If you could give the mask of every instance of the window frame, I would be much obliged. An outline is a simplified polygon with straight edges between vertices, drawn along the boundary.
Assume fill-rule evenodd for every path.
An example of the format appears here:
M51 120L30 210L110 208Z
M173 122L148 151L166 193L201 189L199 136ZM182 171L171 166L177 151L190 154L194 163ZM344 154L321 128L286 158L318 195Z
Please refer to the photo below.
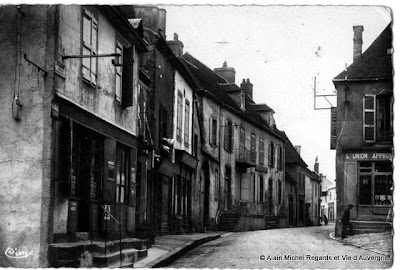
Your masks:
M264 164L264 160L265 156L264 157L265 149L264 139L265 138L261 137L259 139L259 162L260 164Z
M233 123L229 118L225 119L224 132L224 149L229 152L232 152L233 148Z
M181 91L179 90L178 89L177 102L177 122L176 133L176 137L179 142L182 142L182 127L183 121L182 117L183 111L183 95Z
M189 129L190 123L190 104L189 100L185 98L185 110L184 127L184 143L186 147L189 147L189 139L190 133Z
M93 13L86 9L83 9L82 16L82 30L81 45L82 55L88 55L84 52L88 51L89 55L97 55L98 51L98 22ZM88 58L81 58L81 68L82 80L87 83L94 87L97 85L97 63L98 65L97 57L92 57ZM88 29L85 26L86 19L88 19L89 23L90 30L90 34L85 33ZM93 36L93 30L95 30L95 36ZM87 68L87 72L83 71ZM94 72L92 71L94 68Z
M250 146L250 159L252 162L256 162L257 158L257 151L256 140L257 138L255 133L253 132L251 133Z
M131 166L130 157L130 153L129 148L123 146L118 144L116 148L116 169L115 190L116 194L115 198L115 202L121 204L127 204L129 200L128 197L128 190L130 179L130 170ZM122 179L122 175L124 175L124 179Z
M123 54L124 48L122 44L118 40L116 43L115 53L120 54L122 55L118 57L115 58L117 59L115 69L115 99L118 103L122 104L122 98L123 70ZM119 78L119 87L118 84L118 76Z
M210 123L209 129L210 133L209 140L211 146L217 146L218 144L218 135L217 137L218 131L218 122L216 118L212 116L210 118L209 125Z
M363 98L363 138L365 142L370 143L376 142L376 95L370 94L365 94ZM373 124L366 124L366 113L373 113ZM366 136L366 129L368 128L372 128L373 130L373 139L367 139ZM372 100L373 108L366 108L366 102L367 98L372 98Z

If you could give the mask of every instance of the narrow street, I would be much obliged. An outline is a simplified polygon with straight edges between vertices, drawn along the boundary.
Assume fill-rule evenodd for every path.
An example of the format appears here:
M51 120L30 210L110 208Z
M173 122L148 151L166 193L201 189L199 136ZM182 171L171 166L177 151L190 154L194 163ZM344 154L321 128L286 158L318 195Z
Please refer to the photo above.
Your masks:
M329 237L329 233L334 231L334 224L327 226L305 227L281 229L265 230L247 232L229 233L218 239L202 245L188 253L174 262L168 267L179 268L280 268L322 268L327 269L338 268L381 269L391 267L391 261L384 256L370 251L343 244Z

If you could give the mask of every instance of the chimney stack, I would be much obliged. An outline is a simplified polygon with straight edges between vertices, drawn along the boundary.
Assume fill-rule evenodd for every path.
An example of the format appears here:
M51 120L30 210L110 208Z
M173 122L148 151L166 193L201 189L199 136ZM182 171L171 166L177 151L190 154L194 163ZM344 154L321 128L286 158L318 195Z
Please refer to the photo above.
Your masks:
M319 173L319 167L318 156L317 156L315 161L314 168L314 173L315 171L318 175Z
M364 30L362 25L357 25L359 26L353 26L354 35L353 42L353 62L357 62L361 60L362 50L362 43L363 45L362 34L363 30Z
M299 155L301 154L301 146L294 146Z
M234 68L228 66L226 61L224 61L223 66L220 68L215 68L214 71L216 73L220 76L224 78L228 83L235 83L235 74L236 72Z
M253 85L250 81L248 77L246 81L244 78L240 86L250 97L252 100L253 98Z
M178 34L176 33L174 33L174 37L172 41L167 41L167 43L176 57L181 57L183 53L183 49L184 45L183 44L178 38Z

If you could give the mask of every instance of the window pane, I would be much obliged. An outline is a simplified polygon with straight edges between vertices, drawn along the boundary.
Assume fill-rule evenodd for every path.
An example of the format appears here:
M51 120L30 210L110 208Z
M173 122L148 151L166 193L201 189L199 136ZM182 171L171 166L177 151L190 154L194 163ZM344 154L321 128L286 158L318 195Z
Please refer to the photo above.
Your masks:
M359 182L360 188L360 190L359 203L365 205L370 205L371 203L371 176L369 175L361 175L359 179L360 179L360 184Z
M370 162L360 162L360 172L372 172L372 163Z
M365 109L374 109L374 97L372 96L366 96L365 99Z
M83 41L85 45L90 46L91 34L91 19L89 17L85 16L84 15L83 26Z
M125 200L124 201L125 197L125 187L121 186L120 203L121 202L122 204Z
M92 50L96 52L97 52L97 23L95 22L93 22L92 28L91 39L92 37L91 42Z
M365 112L365 124L368 125L374 125L374 112Z
M372 127L365 127L365 140L374 140L374 133L375 129Z
M376 162L375 165L375 171L378 172L392 172L392 166L390 162Z
M384 175L376 175L375 178L375 183L374 187L375 191L374 202L375 205L390 205L390 201L387 195L391 195L389 193L391 184L388 180L388 176Z

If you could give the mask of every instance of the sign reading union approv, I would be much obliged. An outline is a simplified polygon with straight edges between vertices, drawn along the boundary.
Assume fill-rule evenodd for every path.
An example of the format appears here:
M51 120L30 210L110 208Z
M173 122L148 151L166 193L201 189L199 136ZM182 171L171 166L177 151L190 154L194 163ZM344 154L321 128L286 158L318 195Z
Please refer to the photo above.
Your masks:
M376 153L346 153L346 160L392 160L392 153L378 153L374 152Z

